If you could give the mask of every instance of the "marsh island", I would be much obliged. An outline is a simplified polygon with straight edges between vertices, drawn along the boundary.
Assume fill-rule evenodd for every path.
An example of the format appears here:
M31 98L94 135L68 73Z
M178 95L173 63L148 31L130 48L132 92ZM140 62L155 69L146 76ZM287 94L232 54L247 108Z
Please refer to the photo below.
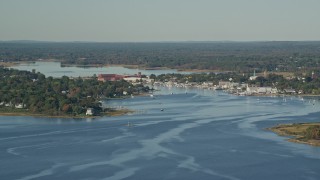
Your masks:
M315 146L320 146L320 123L297 123L293 124L282 124L268 129L282 136L289 136L293 137L288 141L293 142L307 144Z

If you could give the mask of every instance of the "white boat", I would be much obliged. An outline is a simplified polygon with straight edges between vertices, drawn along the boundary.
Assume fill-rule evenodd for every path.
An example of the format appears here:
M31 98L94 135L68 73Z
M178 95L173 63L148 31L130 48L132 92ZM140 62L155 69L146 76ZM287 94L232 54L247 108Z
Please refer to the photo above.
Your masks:
M125 126L131 127L134 125L128 121L127 125Z

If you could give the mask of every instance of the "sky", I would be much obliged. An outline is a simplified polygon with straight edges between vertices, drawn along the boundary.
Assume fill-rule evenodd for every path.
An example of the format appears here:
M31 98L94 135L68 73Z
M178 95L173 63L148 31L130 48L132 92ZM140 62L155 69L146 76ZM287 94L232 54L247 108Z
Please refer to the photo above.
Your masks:
M86 41L109 42L143 42L166 41L301 41L305 40L309 41L320 40L320 0L0 0L0 40L29 40L52 41Z

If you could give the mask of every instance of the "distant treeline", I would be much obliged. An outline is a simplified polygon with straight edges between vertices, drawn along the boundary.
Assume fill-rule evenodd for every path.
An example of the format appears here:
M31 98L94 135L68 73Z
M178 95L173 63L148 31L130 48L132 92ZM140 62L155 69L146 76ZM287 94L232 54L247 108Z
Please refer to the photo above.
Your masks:
M31 42L0 42L0 61L35 61L41 59L54 59L59 60L66 64L89 65L119 64L136 65L143 67L165 67L181 69L191 69L228 70L238 72L247 72L255 70L260 71L302 71L320 68L320 41L315 42L207 42L173 43L85 43L81 42L69 43Z

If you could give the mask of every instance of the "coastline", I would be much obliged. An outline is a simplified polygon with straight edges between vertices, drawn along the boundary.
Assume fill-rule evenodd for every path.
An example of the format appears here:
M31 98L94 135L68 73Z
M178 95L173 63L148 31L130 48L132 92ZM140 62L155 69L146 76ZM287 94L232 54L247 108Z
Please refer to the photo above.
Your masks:
M135 112L135 111L128 109L121 109L119 110L112 110L108 112L105 113L105 116L110 116L112 117L117 116L121 116L131 114ZM101 117L103 117L102 115Z
M244 95L247 96L264 97L320 97L320 93L319 95L313 94L252 94L250 95ZM236 93L235 95L237 95Z
M87 118L92 117L90 118L102 117L100 116L80 116L64 115L52 115L40 114L36 114L25 112L0 112L0 116L24 116L35 117L52 118L67 118L65 119L71 118L76 119Z
M296 124L280 124L273 127L267 128L266 129L275 133L280 136L286 136L290 138L287 141L296 143L312 145L313 146L320 146L320 140L316 139L308 139L305 134L308 128L316 126L320 126L320 123L300 123Z
M93 118L99 118L107 116L111 117L116 116L121 116L129 114L134 113L134 111L127 109L122 109L120 110L112 110L108 112L101 113L101 115L100 116L96 116L78 115L75 116L71 115L53 115L41 114L25 112L0 112L0 116L25 116L34 117L53 118L57 118L70 119L74 119Z
M16 66L20 64L20 62L0 62L0 66L7 67L11 67Z
M4 62L0 62L0 66L2 65L5 67L12 67L17 66L21 64L30 64L38 62L60 62L62 67L122 67L130 69L150 70L177 70L177 72L183 72L206 73L211 72L215 73L226 72L233 72L231 71L221 71L217 70L199 69L181 69L177 68L161 67L148 67L139 65L121 64L92 64L88 65L72 64L64 63L64 61L63 60L53 59L40 59L42 60L26 61L20 61Z
M72 64L64 63L64 61L63 60L53 59L41 59L43 60L25 61L20 61L4 62L0 62L0 66L2 65L5 67L10 67L17 66L21 64L30 64L38 62L60 62L62 67L122 67L130 69L150 70L167 70L172 69L174 68L162 67L147 67L138 65L122 64L94 64L86 65L76 64ZM182 71L184 70L177 69L177 71ZM189 71L192 72L192 70Z

